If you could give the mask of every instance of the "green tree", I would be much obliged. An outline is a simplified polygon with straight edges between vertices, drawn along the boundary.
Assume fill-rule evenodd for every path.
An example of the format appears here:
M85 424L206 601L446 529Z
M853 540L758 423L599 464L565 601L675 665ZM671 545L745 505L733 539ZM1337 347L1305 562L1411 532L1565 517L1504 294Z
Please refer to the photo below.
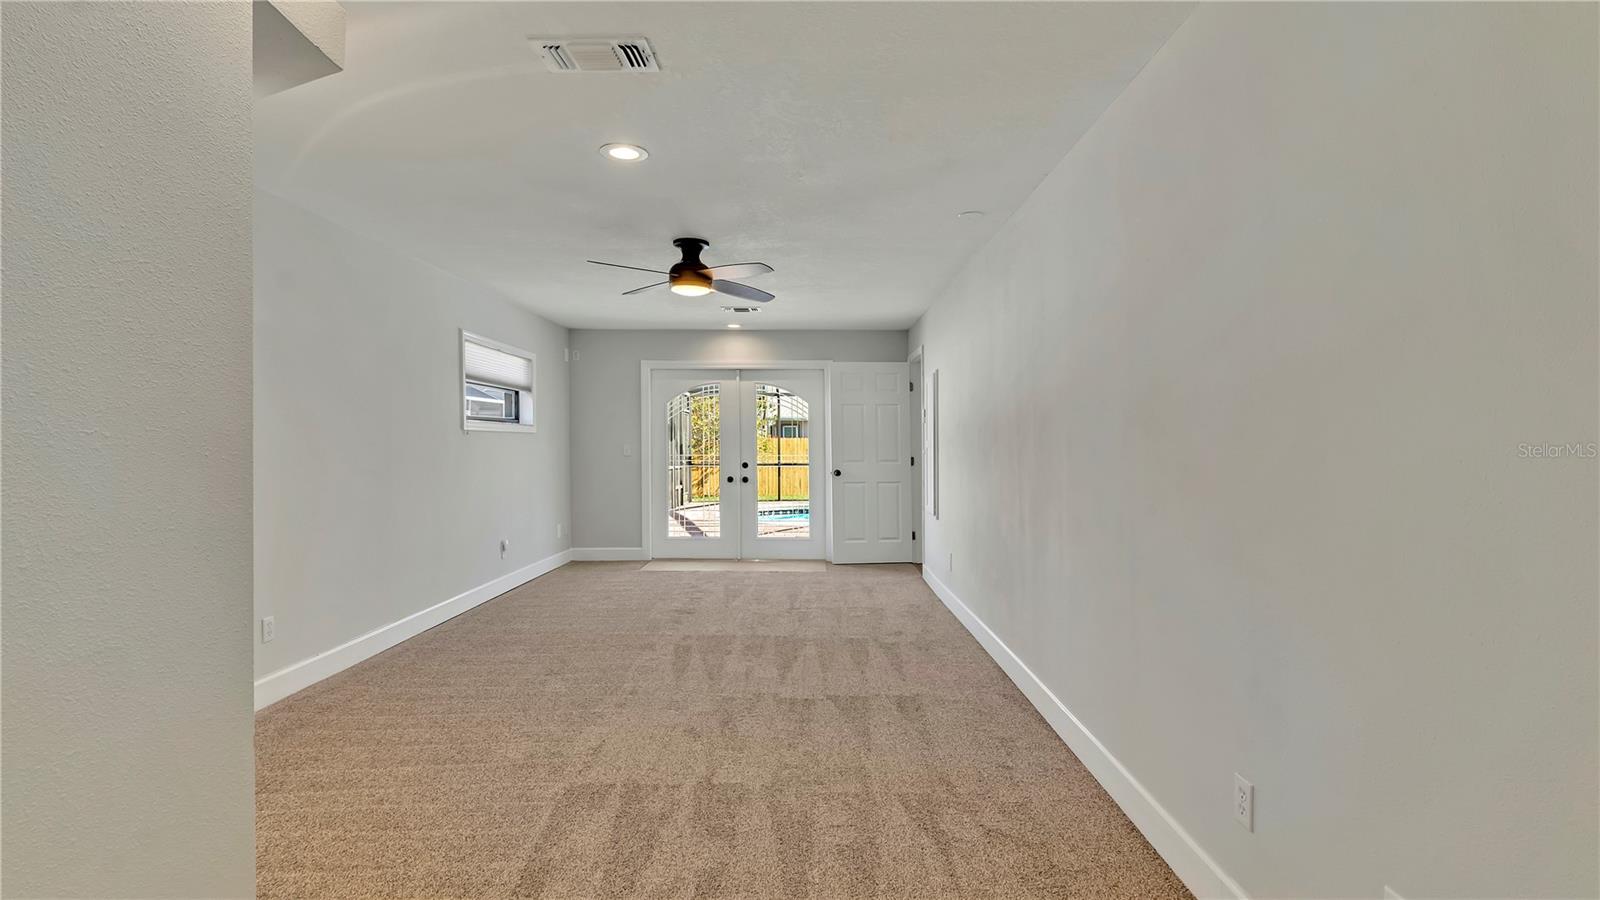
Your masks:
M692 491L695 500L715 500L718 495L717 470L720 466L720 397L713 393L695 393L690 395L689 412L690 426L689 445Z

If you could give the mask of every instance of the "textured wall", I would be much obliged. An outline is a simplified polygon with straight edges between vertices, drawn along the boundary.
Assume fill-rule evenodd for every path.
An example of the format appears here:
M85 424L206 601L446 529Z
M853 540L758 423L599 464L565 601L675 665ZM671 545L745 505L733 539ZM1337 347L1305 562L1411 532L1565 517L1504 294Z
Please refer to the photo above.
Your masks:
M341 228L274 196L256 194L255 463L256 615L275 617L276 640L257 645L256 674L262 677L557 553L569 546L570 536L556 531L570 521L570 489L567 364L562 360L568 332L497 294ZM460 329L527 349L537 355L537 433L465 432L460 425ZM501 538L511 541L505 559L498 552Z
M1596 897L1597 752L1597 462L1592 458L1533 458L1520 445L1597 441L1597 26L1595 5L1222 4L1201 7L912 331L941 377L942 518L929 526L929 567L992 628L1251 896L1380 897L1385 883L1406 897ZM1228 800L1236 770L1257 785L1254 834L1233 823Z
M3 453L4 615L3 650L3 886L7 896L236 897L253 893L253 783L250 660L251 555L250 12L248 4L6 3L0 6L4 92Z
M640 503L640 363L644 360L692 360L709 362L781 360L905 361L907 353L906 331L634 331L584 330L573 332L573 347L580 355L573 365L572 481L575 547L641 548L643 542ZM631 445L634 456L623 457L624 444Z

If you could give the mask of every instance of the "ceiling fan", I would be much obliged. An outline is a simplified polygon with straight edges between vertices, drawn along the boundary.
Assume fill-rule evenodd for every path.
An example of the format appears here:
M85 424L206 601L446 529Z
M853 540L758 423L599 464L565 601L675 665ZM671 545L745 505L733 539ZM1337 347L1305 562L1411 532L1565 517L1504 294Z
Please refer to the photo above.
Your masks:
M774 299L775 295L733 280L772 272L773 268L765 263L753 262L708 267L700 260L700 253L710 243L700 238L680 237L671 242L682 252L682 259L665 271L591 260L587 261L593 264L667 275L669 279L624 292L623 297L664 286L674 293L682 296L697 297L715 292L753 302L764 303Z

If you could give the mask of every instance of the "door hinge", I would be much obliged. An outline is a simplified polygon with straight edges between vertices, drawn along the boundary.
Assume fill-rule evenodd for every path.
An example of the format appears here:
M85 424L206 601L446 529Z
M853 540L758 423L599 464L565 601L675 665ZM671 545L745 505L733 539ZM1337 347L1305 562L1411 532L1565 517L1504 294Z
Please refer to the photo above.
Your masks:
M916 531L913 531L911 537L912 540L915 541L917 540L917 535Z
M916 464L916 459L914 455L910 459L910 464L913 468Z
M914 392L915 386L915 382L908 382L908 391Z

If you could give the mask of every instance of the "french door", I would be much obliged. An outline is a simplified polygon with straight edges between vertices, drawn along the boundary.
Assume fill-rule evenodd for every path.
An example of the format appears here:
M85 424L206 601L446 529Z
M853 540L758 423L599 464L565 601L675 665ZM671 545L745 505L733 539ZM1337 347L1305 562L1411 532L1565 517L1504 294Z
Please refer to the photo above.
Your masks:
M650 555L659 558L823 558L826 512L824 470L825 430L823 373L819 370L654 370L651 381Z

